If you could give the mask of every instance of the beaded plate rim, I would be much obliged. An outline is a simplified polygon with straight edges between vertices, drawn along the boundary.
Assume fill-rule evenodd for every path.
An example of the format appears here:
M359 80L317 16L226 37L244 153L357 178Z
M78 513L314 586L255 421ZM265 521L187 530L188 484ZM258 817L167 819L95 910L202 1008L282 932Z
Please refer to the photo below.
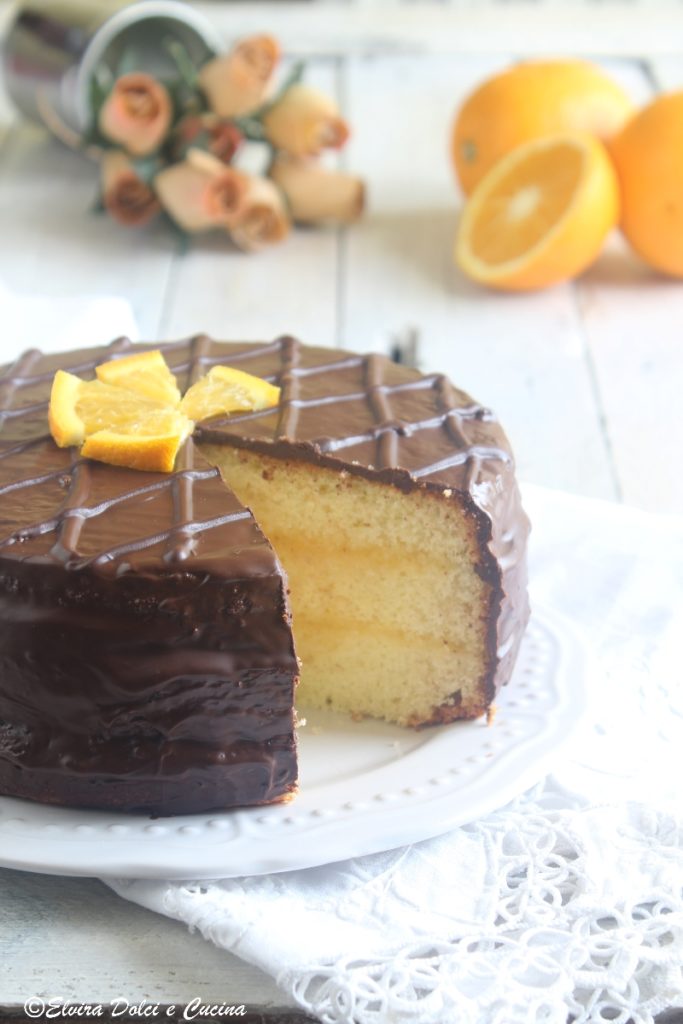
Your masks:
M43 873L77 876L186 879L261 874L306 868L379 851L430 838L496 810L542 778L566 749L584 715L587 700L585 685L586 651L572 623L551 609L536 608L524 636L512 679L497 698L495 719L489 728L484 719L414 732L379 723L353 722L346 716L312 712L300 733L302 790L290 804L161 819L106 812L57 808L0 796L0 866ZM330 759L355 754L356 764L348 763L338 778L330 778Z

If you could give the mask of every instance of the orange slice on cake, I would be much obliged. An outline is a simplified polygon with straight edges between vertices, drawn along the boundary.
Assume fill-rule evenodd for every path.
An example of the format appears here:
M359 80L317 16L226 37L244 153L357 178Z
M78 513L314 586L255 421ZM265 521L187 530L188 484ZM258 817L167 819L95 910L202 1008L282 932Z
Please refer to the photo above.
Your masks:
M80 446L82 456L114 465L149 471L172 472L179 447L193 431L195 421L222 414L266 409L278 404L280 389L268 382L239 370L217 365L192 386L181 401L176 382L161 353L157 350L124 357L96 366L96 380L86 381L59 369L53 381L48 416L51 435L60 447Z
M109 361L96 367L97 379L104 383L125 388L147 398L174 406L180 404L181 396L175 379L160 350L152 350Z
M279 401L280 388L264 380L234 368L217 365L190 387L181 402L180 409L193 420L198 421L222 414L229 414L235 412L260 411L277 405Z
M194 424L181 415L169 409L159 421L147 425L152 432L148 434L141 432L130 433L101 430L87 437L81 449L81 456L114 465L141 470L172 473L179 448L192 431Z
M193 423L176 408L127 389L98 380L86 381L64 371L58 371L53 382L49 410L49 424L53 438L60 447L83 445L81 455L116 465L167 472L172 469L179 446L192 433Z

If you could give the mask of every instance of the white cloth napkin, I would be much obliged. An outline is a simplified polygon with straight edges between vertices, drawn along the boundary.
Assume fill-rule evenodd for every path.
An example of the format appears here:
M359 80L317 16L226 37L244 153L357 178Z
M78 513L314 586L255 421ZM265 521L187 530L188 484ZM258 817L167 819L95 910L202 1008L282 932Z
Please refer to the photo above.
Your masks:
M107 883L128 899L199 929L206 938L268 972L295 1002L322 1021L337 1024L447 1024L605 1024L651 1024L654 1013L683 1005L683 814L679 791L683 764L683 676L680 647L683 630L683 521L527 486L524 498L534 526L530 565L532 602L561 610L578 625L593 651L590 710L580 736L551 776L502 810L437 838L397 850L316 868L263 877L181 882L126 880Z

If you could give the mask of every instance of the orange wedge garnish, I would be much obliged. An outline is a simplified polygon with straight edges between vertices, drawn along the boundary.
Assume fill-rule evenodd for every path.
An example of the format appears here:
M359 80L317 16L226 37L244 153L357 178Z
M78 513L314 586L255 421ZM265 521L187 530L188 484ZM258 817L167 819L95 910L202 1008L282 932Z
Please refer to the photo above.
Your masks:
M86 381L64 371L58 371L53 382L49 411L49 422L52 436L60 447L84 445L81 452L84 456L113 464L167 472L172 469L178 448L193 429L193 423L177 409L124 388L105 383L100 380Z
M119 359L109 361L96 367L96 374L99 381L112 385L125 388L153 400L171 405L179 405L181 397L175 378L159 350L153 350L123 357Z
M169 410L165 433L147 435L139 433L128 434L105 430L100 430L87 437L81 450L81 456L113 465L148 471L169 472L173 470L177 453L182 443L192 431L194 424L185 417L173 410ZM163 424L158 424L158 429L162 429Z
M258 411L275 406L279 403L280 388L264 380L237 369L224 366L213 366L207 375L190 387L180 404L180 410L196 422L221 414L244 411Z
M83 442L85 435L85 424L76 411L76 404L84 382L79 378L65 371L58 370L53 380L48 415L49 426L51 434L58 446L65 447L79 445Z
M51 434L59 447L80 446L82 456L117 465L143 470L172 472L179 447L194 429L194 421L223 413L263 409L276 405L279 399L280 389L257 377L223 366L213 367L207 376L195 383L181 402L175 379L159 351L152 351L134 355L96 367L97 380L85 381L65 371L57 371L53 382L48 417Z
M52 435L60 447L82 444L85 438L96 431L107 429L128 433L139 431L148 435L159 432L156 428L161 419L165 424L167 412L174 411L166 404L152 400L134 392L98 381L85 381L65 371L57 371L53 384L49 409L49 419Z

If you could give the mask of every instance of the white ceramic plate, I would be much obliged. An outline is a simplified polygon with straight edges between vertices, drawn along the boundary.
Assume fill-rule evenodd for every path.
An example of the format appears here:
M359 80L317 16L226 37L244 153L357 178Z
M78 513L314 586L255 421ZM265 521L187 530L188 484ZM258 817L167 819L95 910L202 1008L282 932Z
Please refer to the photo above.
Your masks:
M512 680L499 696L494 724L487 726L484 719L416 732L372 721L354 722L338 713L310 712L300 734L300 793L291 804L218 813L158 819L105 812L60 809L9 798L0 798L0 865L54 874L144 878L206 878L268 873L303 868L375 852L432 837L495 810L544 776L579 721L585 704L583 650L567 621L546 610L535 613L526 633Z

